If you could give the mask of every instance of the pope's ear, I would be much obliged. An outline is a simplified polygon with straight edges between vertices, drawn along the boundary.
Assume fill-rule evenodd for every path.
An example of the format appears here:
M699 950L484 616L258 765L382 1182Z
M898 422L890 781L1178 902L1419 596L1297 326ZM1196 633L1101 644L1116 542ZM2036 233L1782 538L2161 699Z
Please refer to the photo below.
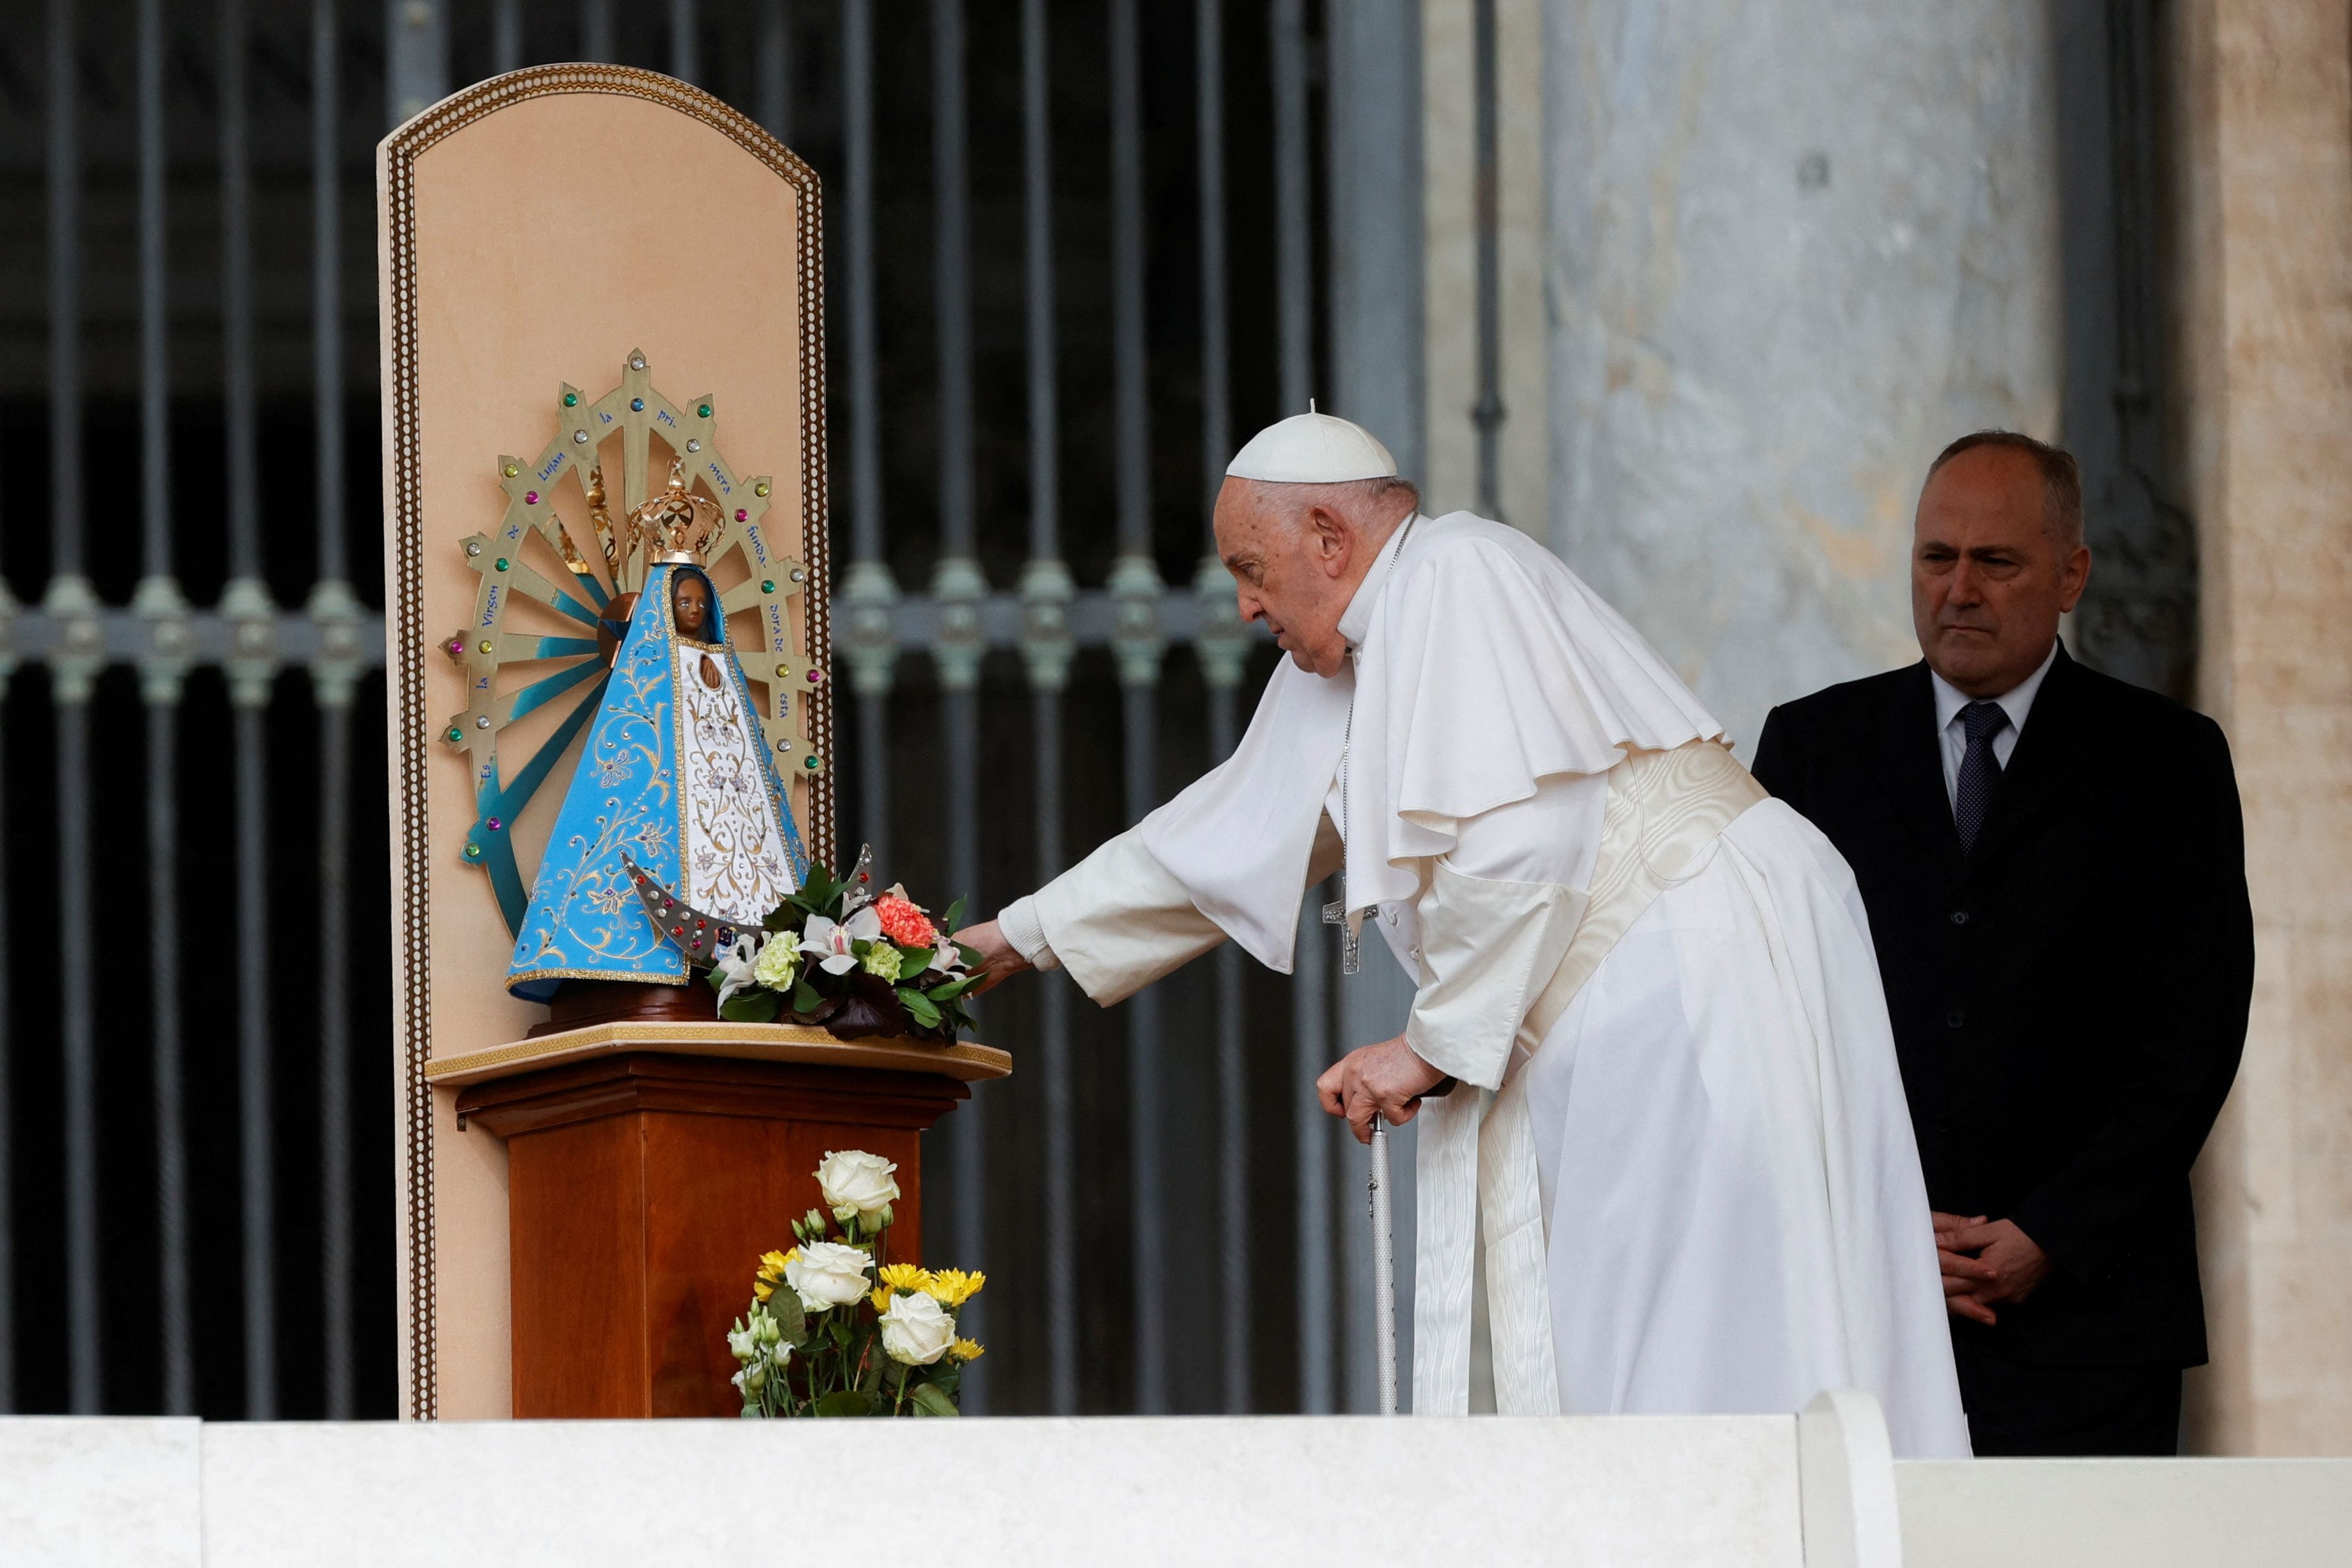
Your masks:
M1306 524L1316 559L1327 574L1336 577L1344 573L1349 558L1352 540L1349 529L1343 519L1327 508L1318 506L1308 508Z

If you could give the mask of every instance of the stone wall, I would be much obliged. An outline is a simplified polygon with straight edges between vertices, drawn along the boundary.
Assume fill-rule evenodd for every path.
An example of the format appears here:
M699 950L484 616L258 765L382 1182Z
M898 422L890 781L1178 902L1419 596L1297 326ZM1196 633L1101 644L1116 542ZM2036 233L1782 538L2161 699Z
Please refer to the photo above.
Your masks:
M1907 549L1912 507L1928 459L1956 434L1991 424L2055 434L2063 356L2055 142L2048 12L2042 0L1941 0L1934 5L1860 6L1822 0L1750 5L1727 1L1562 0L1546 10L1552 544L1688 678L1748 755L1772 703L1916 658L1908 616Z
M2201 1451L2263 1454L2352 1453L2352 611L2347 611L2352 534L2352 10L2340 0L2180 0L2174 21L2179 432L2201 548L2200 705L2228 729L2244 804L2259 962L2252 1023L2239 1083L2199 1170L2213 1365L2191 1378L2189 1439Z

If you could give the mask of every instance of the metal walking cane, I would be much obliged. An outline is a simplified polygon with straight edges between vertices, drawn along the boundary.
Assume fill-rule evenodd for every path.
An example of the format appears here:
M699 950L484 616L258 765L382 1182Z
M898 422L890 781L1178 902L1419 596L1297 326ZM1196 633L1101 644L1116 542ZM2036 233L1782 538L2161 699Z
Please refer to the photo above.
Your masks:
M1398 1413L1398 1364L1394 1272L1393 1216L1390 1182L1389 1128L1376 1113L1372 1124L1369 1188L1376 1282L1375 1319L1380 1414L1391 1416Z

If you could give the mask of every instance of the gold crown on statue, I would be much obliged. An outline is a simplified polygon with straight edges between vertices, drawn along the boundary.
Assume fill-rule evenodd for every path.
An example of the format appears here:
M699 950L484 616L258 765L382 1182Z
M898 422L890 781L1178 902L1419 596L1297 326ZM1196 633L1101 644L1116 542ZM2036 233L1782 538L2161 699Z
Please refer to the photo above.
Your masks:
M717 542L723 526L721 510L713 500L690 493L684 475L682 458L674 455L667 488L633 510L629 517L639 535L653 542L658 550L654 559L660 563L704 566L709 549Z

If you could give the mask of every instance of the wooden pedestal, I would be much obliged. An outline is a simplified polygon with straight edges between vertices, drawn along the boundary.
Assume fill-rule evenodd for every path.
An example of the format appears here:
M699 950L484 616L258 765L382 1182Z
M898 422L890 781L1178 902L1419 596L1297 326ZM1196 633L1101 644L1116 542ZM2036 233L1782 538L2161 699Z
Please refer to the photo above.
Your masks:
M707 1039L761 1026L703 1025L689 1050L627 1048L639 1024L536 1040L509 1062L445 1064L441 1078L467 1077L456 1106L466 1125L508 1140L514 1415L519 1417L734 1416L740 1406L723 1332L746 1306L759 1254L792 1246L791 1219L821 1203L813 1172L827 1151L859 1147L896 1162L902 1196L889 1236L892 1256L919 1261L923 1208L919 1134L970 1093L963 1080L1006 1071L1002 1053L967 1045L942 1051L891 1041L842 1042L803 1037L755 1051L740 1040ZM577 1037L594 1037L595 1050L561 1049Z

